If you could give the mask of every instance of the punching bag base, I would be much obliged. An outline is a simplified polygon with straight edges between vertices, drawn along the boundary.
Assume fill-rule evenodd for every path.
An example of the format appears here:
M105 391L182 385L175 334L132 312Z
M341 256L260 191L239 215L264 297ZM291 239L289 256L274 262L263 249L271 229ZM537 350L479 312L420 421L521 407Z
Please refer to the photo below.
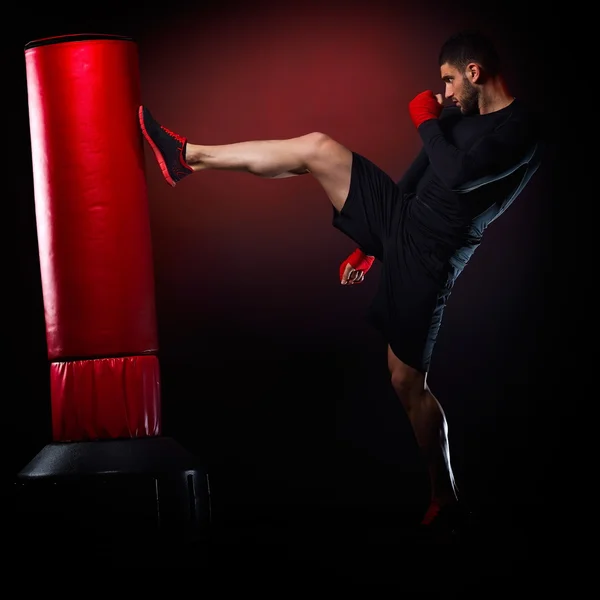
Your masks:
M207 473L197 459L172 438L166 437L49 443L17 474L15 504L22 532L29 531L29 544L33 536L41 540L54 539L77 546L83 543L95 552L104 551L114 560L130 560L135 556L146 564L150 556L156 562L165 551L172 560L177 555L176 548L189 548L189 543L204 542L210 522L210 491Z

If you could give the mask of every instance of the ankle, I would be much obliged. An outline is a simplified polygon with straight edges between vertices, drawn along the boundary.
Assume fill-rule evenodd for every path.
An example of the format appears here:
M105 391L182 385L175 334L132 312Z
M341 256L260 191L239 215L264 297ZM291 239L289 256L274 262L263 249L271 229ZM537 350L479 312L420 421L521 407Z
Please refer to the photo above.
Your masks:
M430 504L439 506L440 507L458 503L458 498L456 494L451 492L446 493L437 493L433 495L430 500Z
M188 166L194 170L199 170L203 167L203 163L202 159L206 156L201 152L199 147L188 142L186 142L182 152L182 157L184 161Z
M185 164L193 169L194 164L193 151L190 147L190 143L186 142L183 147L182 154L182 158Z

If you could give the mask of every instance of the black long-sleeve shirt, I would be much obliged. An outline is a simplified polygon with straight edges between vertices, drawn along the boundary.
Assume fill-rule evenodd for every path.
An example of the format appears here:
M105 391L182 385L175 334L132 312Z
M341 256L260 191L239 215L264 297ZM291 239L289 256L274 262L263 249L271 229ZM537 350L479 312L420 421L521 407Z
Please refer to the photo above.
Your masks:
M439 253L448 257L453 256L458 263L464 265L480 241L485 228L509 206L536 170L538 165L539 131L537 121L516 98L509 106L491 113L463 116L458 108L445 108L439 118L426 121L419 126L418 132L423 142L423 148L398 183L404 193L411 196L407 217L426 242L436 244Z

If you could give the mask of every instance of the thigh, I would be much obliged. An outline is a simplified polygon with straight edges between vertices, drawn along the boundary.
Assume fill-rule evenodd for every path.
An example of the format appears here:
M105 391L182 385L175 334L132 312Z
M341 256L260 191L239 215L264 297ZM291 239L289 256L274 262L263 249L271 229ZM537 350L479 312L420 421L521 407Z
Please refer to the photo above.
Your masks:
M346 200L350 188L352 165L352 152L343 145L324 134L310 134L311 142L311 150L306 160L306 166L308 171L321 185L336 210L341 210Z
M402 194L396 183L379 167L358 153L352 152L352 164L349 189L342 208L338 211L334 205L333 220L333 226L350 237L365 251L382 261L389 235L394 235L397 228L396 221L402 217L399 211L401 204Z
M383 263L379 285L369 311L370 321L380 330L396 357L406 365L423 374L427 373L441 323L448 296L418 263L413 262L409 259L398 265L388 253ZM406 247L409 256L412 249Z

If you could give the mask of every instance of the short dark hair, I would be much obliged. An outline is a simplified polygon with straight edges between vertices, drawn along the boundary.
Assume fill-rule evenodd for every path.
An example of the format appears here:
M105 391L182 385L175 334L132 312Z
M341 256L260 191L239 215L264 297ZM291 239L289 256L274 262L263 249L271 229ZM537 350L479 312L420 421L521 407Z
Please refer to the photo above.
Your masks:
M447 39L442 46L439 55L439 67L447 63L463 71L470 62L477 62L489 75L494 76L499 74L501 70L500 58L495 46L491 39L482 32L474 30L465 30L454 34Z

